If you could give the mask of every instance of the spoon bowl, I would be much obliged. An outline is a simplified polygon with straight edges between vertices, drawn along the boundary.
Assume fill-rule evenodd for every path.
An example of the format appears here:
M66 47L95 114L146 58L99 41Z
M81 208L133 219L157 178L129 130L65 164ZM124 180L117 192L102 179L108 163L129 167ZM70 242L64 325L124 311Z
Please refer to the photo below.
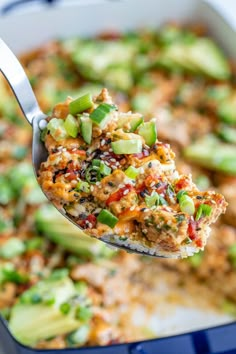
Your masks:
M32 161L35 174L37 177L41 163L47 159L48 153L43 143L40 138L41 132L47 123L46 120L47 117L41 110L38 103L26 74L23 68L16 57L2 39L0 39L0 70L8 82L16 98L25 118L31 125L33 130L32 147ZM122 240L120 236L113 234L106 234L99 238L100 240L113 247L122 249L128 252L144 255L165 258L180 258L186 256L192 255L194 251L191 246L186 245L185 249L180 252L163 252L157 245L156 248L141 245L138 241L128 240ZM77 224L61 209L57 208L61 214L83 231L83 229Z

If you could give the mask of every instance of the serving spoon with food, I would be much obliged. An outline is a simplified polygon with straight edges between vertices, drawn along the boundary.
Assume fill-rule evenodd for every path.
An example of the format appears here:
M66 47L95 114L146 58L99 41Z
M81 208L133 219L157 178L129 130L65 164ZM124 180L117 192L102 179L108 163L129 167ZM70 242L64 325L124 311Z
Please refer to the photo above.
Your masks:
M176 171L173 152L167 144L161 143L157 138L156 121L145 122L139 113L120 113L105 88L97 97L93 98L89 94L74 100L70 98L54 107L52 116L46 116L41 110L23 68L13 53L4 42L0 39L0 70L8 81L25 117L32 126L33 130L32 155L33 166L40 185L44 193L63 215L82 230L112 246L143 255L170 258L180 258L190 256L205 246L210 230L209 225L216 220L221 213L225 211L226 203L223 196L212 191L200 192L192 181L190 176L181 175ZM46 133L42 142L42 131Z

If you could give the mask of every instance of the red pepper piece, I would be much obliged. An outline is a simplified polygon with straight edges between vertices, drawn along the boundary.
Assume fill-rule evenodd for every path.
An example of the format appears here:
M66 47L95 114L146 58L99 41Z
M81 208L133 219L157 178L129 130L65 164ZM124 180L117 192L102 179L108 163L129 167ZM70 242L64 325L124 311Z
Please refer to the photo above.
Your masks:
M91 214L89 215L83 220L81 220L78 222L79 226L80 226L85 229L90 227L89 226L88 224L90 223L93 226L89 228L93 228L97 225L96 224L97 220L95 216L96 215Z
M184 175L183 177L179 179L179 180L175 185L175 191L177 192L181 190L184 190L189 187L190 184L189 179L187 179Z
M199 238L195 240L196 245L200 248L202 248L203 244L203 243L202 239Z
M130 193L130 191L133 187L132 185L128 184L126 184L126 185L110 195L106 202L106 205L109 205L110 203L119 201L124 195L124 193L127 189Z
M195 221L191 220L189 222L187 231L190 239L193 240L195 240L197 237L197 224L199 224Z

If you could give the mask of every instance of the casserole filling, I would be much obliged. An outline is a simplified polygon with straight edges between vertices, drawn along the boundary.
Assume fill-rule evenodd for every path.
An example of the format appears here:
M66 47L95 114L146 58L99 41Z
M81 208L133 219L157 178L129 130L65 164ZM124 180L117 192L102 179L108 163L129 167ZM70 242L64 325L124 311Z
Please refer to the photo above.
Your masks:
M30 153L32 129L21 115L17 104L4 80L0 80L0 301L0 315L6 318L12 333L20 342L35 348L48 349L103 345L136 341L176 334L233 321L236 316L236 153L236 137L235 72L234 67L201 26L189 25L185 27L167 25L157 30L144 29L126 33L107 33L94 38L77 38L47 42L35 50L25 53L21 58L43 111L51 115L51 107L65 100L67 96L80 97L89 92L96 94L104 87L108 88L123 113L129 111L140 112L147 118L157 117L158 139L170 143L176 155L175 161L178 171L185 175L192 173L194 182L204 195L204 190L216 190L224 195L229 204L226 211L211 228L211 235L204 250L184 259L155 259L151 257L142 257L122 251L116 252L94 238L88 237L58 212L47 200L38 185L33 172ZM126 171L129 178L137 179L137 166ZM74 134L73 119L69 118L66 125ZM157 202L155 194L150 203Z
M77 224L89 234L96 237L114 241L120 245L131 245L131 248L140 250L147 249L150 254L157 254L173 257L186 257L204 248L209 234L209 225L217 220L220 214L225 212L226 204L223 196L212 191L200 192L192 180L190 175L181 175L177 172L174 159L175 155L168 144L160 142L157 138L156 120L150 120L145 123L142 114L129 112L127 113L119 112L106 89L103 89L99 95L93 99L91 95L87 94L74 100L69 98L63 103L56 104L43 132L43 139L48 152L48 159L41 164L38 180L48 198Z

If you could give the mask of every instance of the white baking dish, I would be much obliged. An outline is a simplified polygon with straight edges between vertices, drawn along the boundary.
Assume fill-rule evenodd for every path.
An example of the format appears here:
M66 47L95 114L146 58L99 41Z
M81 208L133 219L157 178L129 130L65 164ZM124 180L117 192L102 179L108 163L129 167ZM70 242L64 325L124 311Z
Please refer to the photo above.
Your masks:
M236 48L235 44L236 35L232 17L229 12L223 10L225 18L216 9L220 7L219 3L214 7L210 1L184 0L141 0L123 0L118 1L100 0L84 0L80 1L70 1L60 2L52 6L37 6L37 12L35 7L24 8L2 16L0 20L0 35L12 49L16 53L20 53L37 46L50 39L69 37L76 35L93 35L102 31L111 29L123 31L129 29L138 28L146 26L157 27L169 20L174 20L182 22L199 22L205 24L212 35L226 51L229 56L236 58ZM158 335L169 335L225 323L232 321L231 317L193 308L187 309L180 307L163 312L161 308L156 313L163 313L161 318L153 314L153 321L152 326ZM142 312L136 316L142 317Z

